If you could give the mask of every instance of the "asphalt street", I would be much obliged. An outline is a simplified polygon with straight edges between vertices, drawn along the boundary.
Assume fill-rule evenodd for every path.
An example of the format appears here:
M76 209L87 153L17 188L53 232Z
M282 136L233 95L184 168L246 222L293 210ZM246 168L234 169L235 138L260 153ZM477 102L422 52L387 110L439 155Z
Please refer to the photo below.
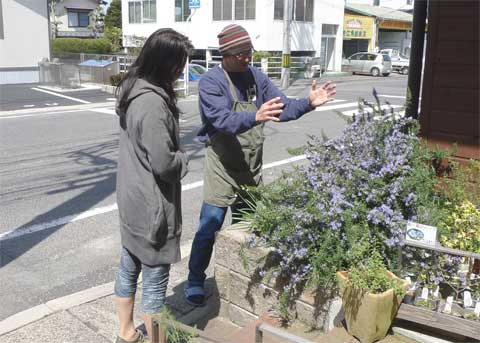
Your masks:
M112 281L117 267L120 249L115 192L117 152L118 148L118 121L112 106L84 109L74 106L67 110L55 110L55 104L49 112L0 114L0 320L49 300ZM305 145L309 135L320 135L322 130L330 137L338 136L346 122L342 116L351 116L360 97L372 100L372 90L374 86L381 98L399 107L405 103L407 77L395 73L386 78L359 76L336 79L337 87L337 100L307 114L299 120L286 123L269 123L266 127L267 138L264 151L265 177L267 182L278 176L282 171L306 160L300 159L293 163L287 149ZM200 123L196 96L181 100L181 141L190 158L189 173L183 180L183 232L182 241L187 250L198 223L198 215L202 197L203 145L196 140L196 132ZM8 90L2 89L1 110L28 109L25 105L35 104L35 108L46 107L45 103L57 103L63 105L82 105L81 100L91 103L111 101L112 95L94 89L67 93L74 100L54 94L67 94L53 91L49 93L30 89L34 86ZM302 97L308 95L309 81L298 81L286 93L291 97Z

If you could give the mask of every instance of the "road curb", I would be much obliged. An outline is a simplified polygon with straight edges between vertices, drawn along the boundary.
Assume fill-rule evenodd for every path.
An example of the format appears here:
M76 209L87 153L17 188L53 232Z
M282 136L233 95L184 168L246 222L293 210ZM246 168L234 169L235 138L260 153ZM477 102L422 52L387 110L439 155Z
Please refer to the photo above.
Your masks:
M46 302L8 317L0 322L0 336L16 330L27 325L46 317L57 312L62 311L100 299L114 294L114 282L110 282L97 286L55 299ZM180 248L182 259L188 258L193 240L187 240ZM172 288L185 281L183 278L176 283L168 286ZM141 274L139 277L139 285L141 282Z
M50 308L44 304L42 304L18 313L7 318L0 322L0 336L13 331L50 315L54 313Z
M63 310L67 310L73 307L97 300L99 299L113 294L114 281L88 289L49 301L45 303L20 312L0 321L0 336L16 330L27 325L37 321L50 315Z

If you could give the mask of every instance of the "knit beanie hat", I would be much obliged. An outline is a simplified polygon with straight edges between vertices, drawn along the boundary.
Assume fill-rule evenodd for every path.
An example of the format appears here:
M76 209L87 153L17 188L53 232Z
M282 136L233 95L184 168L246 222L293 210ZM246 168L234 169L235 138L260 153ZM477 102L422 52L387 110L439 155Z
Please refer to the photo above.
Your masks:
M222 56L235 55L245 51L253 49L253 46L250 37L248 33L242 26L235 24L230 24L223 29L218 35L219 43L219 50Z

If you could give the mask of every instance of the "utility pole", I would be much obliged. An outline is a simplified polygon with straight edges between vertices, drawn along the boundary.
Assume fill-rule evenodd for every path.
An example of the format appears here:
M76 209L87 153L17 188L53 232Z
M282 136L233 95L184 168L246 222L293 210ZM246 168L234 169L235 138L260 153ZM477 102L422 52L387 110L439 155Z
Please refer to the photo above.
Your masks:
M416 0L414 3L413 22L411 44L408 78L407 97L405 112L406 117L418 119L419 115L418 110L423 64L424 40L428 6L428 0Z
M291 52L291 23L293 15L293 0L284 0L284 5L283 28L283 43L282 60L281 83L281 88L285 89L289 87L290 81Z

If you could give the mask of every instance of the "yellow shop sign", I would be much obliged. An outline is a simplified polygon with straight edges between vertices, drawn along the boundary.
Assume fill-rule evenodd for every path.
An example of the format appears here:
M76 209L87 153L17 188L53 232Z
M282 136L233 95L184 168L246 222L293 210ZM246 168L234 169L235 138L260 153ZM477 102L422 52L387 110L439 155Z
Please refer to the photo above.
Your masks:
M344 39L371 39L373 31L373 18L368 17L364 16L345 14L344 17Z

